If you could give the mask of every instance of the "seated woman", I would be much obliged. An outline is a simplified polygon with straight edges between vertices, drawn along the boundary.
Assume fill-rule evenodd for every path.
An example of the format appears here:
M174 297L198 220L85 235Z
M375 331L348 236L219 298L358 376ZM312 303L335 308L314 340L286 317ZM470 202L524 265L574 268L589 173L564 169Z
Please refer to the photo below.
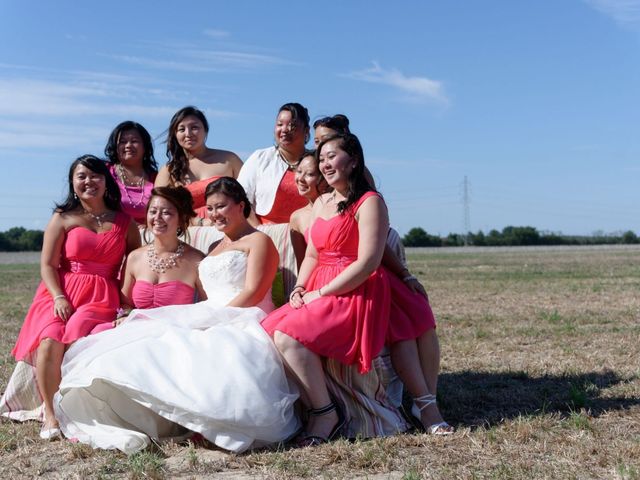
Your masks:
M297 430L298 422L294 414L293 405L298 396L290 390L279 355L272 342L259 323L273 307L269 290L277 267L277 251L267 236L255 230L247 221L250 209L245 193L237 181L227 176L210 183L206 190L207 206L212 222L225 236L211 247L210 254L200 262L199 275L208 299L192 305L176 305L147 310L134 310L118 328L78 342L67 353L63 367L63 380L56 398L56 408L64 434L99 448L116 448L130 454L150 444L151 439L175 438L187 429L198 433L221 448L237 452L250 448L285 440Z
M128 216L120 212L120 192L103 161L91 155L84 155L73 162L69 170L68 179L69 190L66 200L57 206L45 231L41 260L41 281L12 352L17 361L35 365L35 378L41 399L37 399L36 403L44 402L44 424L40 434L42 439L52 439L60 435L53 407L53 397L60 383L62 358L66 348L82 337L111 328L119 303L117 278L125 254L140 245L140 237L135 224ZM0 404L1 411L12 419L27 419L21 412L34 408L33 402L23 395L31 383L28 377L22 385L25 389L13 389L11 379Z
M242 161L235 153L224 150L208 148L205 143L209 132L209 124L203 112L192 106L187 106L175 113L171 120L168 130L166 142L167 146L166 153L169 160L166 165L162 167L156 179L155 186L174 186L181 185L187 188L192 194L197 217L192 223L198 225L207 224L207 215L205 203L205 189L210 182L222 176L237 177L242 166Z
M421 357L410 355L415 352L407 347L398 352L397 344L413 345L419 353L422 348L421 335L434 326L432 317L410 311L417 304L393 306L410 309L402 315L395 315L393 322L389 322L392 304L390 282L399 280L380 267L388 228L387 210L381 198L368 183L364 174L364 157L358 140L352 133L331 138L320 144L318 154L320 169L333 192L321 196L314 206L310 241L290 303L270 314L261 324L272 335L288 369L292 372L302 391L302 397L311 410L304 443L315 444L330 440L340 432L344 421L330 397L322 373L322 357L332 358L348 365L356 364L362 374L369 371L374 357L378 354L386 342L390 343L394 366L414 397L431 396ZM433 402L426 400L422 404L437 410ZM429 416L430 411L423 414L423 424Z
M398 408L402 401L402 386L390 363L388 348L383 350L374 360L372 370L363 376L352 366L346 366L334 359L328 359L323 365L328 388L333 398L340 404L346 423L343 434L349 438L368 438L396 434L407 430L409 426L404 420ZM299 194L309 201L308 205L296 211L291 215L290 226L291 243L296 254L299 268L303 260L307 246L309 229L311 225L313 204L320 195L326 192L329 188L320 171L313 151L308 151L296 167L295 179ZM388 243L385 247L385 256L390 249ZM389 255L395 258L392 250Z
M152 242L130 253L127 259L121 292L121 308L116 324L122 323L132 308L147 309L170 305L189 304L194 303L196 288L200 299L206 298L198 276L198 265L204 257L203 253L179 240L180 236L187 231L191 218L195 217L192 198L187 188L180 187L156 187L151 192L151 197L147 207L145 236L147 231L154 235Z
M149 133L142 125L133 121L124 121L115 127L109 137L104 151L109 164L109 170L120 190L122 211L134 219L141 229L146 223L145 215L146 209L158 170L157 164L154 157L153 144Z
M421 294L425 300L420 300L421 305L419 310L429 317L434 317L428 302L427 293L416 277L409 272L404 255L404 251L398 233L390 227L382 261L382 265L388 269L403 281L404 286L394 281L392 285L392 296L393 304L402 305L407 294ZM422 399L423 403L429 399L429 406L434 404L436 391L440 357L438 340L435 328L427 330L424 334L423 347L429 358L429 362L425 362L425 373L432 397ZM348 116L341 114L337 114L316 120L313 125L314 131L314 142L316 146L331 136L350 133ZM430 408L428 412L431 421L427 420L429 425L440 425L438 432L445 434L452 431L450 427L444 424L438 412ZM390 375L393 379L394 373L392 369L379 372L383 375ZM419 419L421 415L417 412L421 411L419 407L415 406L412 413ZM373 185L370 173L365 168L365 175L368 181ZM400 395L394 394L394 403L400 404ZM392 323L396 310L394 310L391 319ZM403 287L408 287L409 292Z
M307 109L299 103L288 103L281 106L276 117L274 132L275 146L257 150L247 159L240 172L238 180L242 185L246 192L255 216L251 218L253 224L288 224L292 213L296 210L305 206L306 200L298 195L294 180L294 171L305 150L305 145L309 138L309 115Z

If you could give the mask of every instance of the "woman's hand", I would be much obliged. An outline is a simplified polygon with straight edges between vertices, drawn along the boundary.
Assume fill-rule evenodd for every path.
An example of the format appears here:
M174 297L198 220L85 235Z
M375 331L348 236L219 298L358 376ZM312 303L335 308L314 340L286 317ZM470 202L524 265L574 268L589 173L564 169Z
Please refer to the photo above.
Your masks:
M414 275L410 275L403 278L403 281L407 286L413 293L417 293L423 296L428 300L428 296L426 291L424 287Z
M73 308L69 301L63 296L59 296L54 299L54 306L53 310L54 316L57 316L61 318L66 322L70 316L73 312Z
M123 323L127 318L127 316L121 316L123 317L118 317L117 319L113 321L113 326L116 327Z
M114 327L118 326L126 320L131 312L131 308L128 307L126 308L121 307L117 310L116 315L117 315L116 320L112 322Z
M308 304L320 297L323 295L320 293L320 289L317 290L309 291L304 293L302 297L304 304Z
M289 303L292 308L297 309L301 308L304 305L303 296L307 291L301 286L296 286L290 295L289 299Z

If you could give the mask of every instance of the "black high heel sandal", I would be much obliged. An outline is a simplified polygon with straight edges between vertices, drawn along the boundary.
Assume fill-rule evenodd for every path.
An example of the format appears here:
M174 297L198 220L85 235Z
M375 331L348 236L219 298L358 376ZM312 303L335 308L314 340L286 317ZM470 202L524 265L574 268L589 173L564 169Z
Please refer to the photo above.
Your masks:
M335 411L338 417L338 420L333 428L327 437L323 437L316 435L304 435L297 443L298 447L317 446L329 442L336 438L346 423L344 416L342 412L333 401L324 407L313 409L309 409L307 412L309 416L323 416Z

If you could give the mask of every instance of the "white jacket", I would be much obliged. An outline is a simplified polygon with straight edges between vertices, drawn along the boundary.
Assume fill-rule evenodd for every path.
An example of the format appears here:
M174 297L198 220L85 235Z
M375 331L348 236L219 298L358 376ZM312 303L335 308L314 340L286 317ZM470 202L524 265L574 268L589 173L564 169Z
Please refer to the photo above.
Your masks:
M282 179L288 168L286 163L281 159L275 146L260 149L251 154L244 163L238 175L238 182L242 185L246 192L248 199L257 215L264 216L270 212L273 206L278 188Z

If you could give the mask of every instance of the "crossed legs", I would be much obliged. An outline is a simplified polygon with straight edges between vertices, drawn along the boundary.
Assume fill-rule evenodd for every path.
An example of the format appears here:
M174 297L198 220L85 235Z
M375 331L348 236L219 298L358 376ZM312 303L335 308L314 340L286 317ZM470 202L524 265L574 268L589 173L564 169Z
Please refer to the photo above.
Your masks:
M426 430L435 433L449 433L453 430L449 425L443 426L444 422L435 401L437 390L437 382L440 365L440 352L438 339L435 329L430 329L416 339L397 342L390 346L391 359L395 370L409 392L413 396L420 413L420 420Z
M287 369L291 373L301 389L303 401L312 409L320 411L333 404L324 379L324 373L320 357L296 340L280 331L276 331L273 338L276 346L280 353ZM306 430L306 434L311 437L317 437L323 439L330 439L340 419L335 409L316 415L310 415Z

